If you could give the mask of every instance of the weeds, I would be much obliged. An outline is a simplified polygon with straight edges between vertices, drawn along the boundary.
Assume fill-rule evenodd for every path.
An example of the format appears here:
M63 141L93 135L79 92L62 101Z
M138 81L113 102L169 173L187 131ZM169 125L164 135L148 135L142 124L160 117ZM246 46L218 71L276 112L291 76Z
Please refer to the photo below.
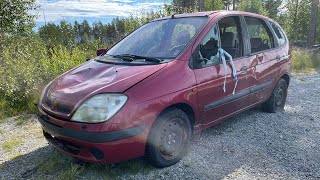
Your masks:
M31 117L28 115L22 115L18 117L15 119L15 124L18 126L23 124L28 121Z
M77 164L70 164L70 167L62 172L63 173L59 174L58 179L60 180L64 180L77 179L80 175L84 169L83 167Z
M11 151L16 147L23 143L24 142L20 139L13 139L11 140L5 141L2 145L3 150L7 152L10 152Z
M9 158L12 159L16 159L22 157L22 154L12 154L14 155L10 155Z
M72 158L66 155L55 149L51 148L46 154L46 155L41 158L40 162L37 162L38 165L32 171L33 177L37 177L37 179L46 179L49 177L54 177L54 179L58 179L62 180L67 179L79 179L77 178L86 179L113 179L111 180L119 179L123 175L128 175L128 177L134 174L147 174L154 169L152 166L147 163L141 158L124 162L118 164L112 165L101 165L89 163L81 163L77 162ZM9 158L20 158L19 154L13 155ZM29 177L28 173L25 177Z
M64 72L84 62L86 58L86 52L76 47L69 50L62 46L57 46L51 49L47 50L46 45L38 36L22 37L18 36L16 37L7 37L4 42L5 43L5 47L1 53L0 64L0 119L17 115L24 113L31 113L35 112L36 108L34 104L36 103L44 86L53 79Z
M126 172L131 174L146 173L148 172L153 168L142 159L140 158L138 159L132 160L121 163L117 165L116 164L116 168L122 171L122 173L126 173Z
M317 72L317 71L320 66L320 55L312 55L312 52L308 50L300 49L294 49L292 52L292 72L295 73L313 73Z
M55 171L58 172L64 169L64 164L70 164L70 161L62 154L56 150L53 150L50 154L49 158L44 160L41 164L38 170L41 174L49 174L53 172L51 171Z

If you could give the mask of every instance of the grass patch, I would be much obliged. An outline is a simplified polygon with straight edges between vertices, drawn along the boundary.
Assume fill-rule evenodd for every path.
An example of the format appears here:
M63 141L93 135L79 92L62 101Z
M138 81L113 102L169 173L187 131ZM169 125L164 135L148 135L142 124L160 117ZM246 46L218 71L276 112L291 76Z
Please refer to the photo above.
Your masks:
M4 134L5 132L5 130L1 129L0 130L0 134Z
M119 179L119 175L118 171L113 167L115 166L109 165L100 165L88 163L85 167L85 174L86 178L84 179L107 179L105 180L113 179L111 180Z
M64 180L77 179L80 175L84 169L84 167L80 166L81 165L71 163L68 169L64 170L60 175L59 173L58 179L60 180Z
M13 150L14 148L18 146L22 143L23 143L23 140L17 139L12 139L14 140L9 140L3 143L2 146L3 150L7 152L9 152Z
M145 175L146 174L150 172L153 168L152 166L148 164L141 158L133 160L132 160L113 165L101 165L93 164L89 163L85 164L85 169L83 170L82 177L85 179L113 179L111 180L119 179L124 175L130 175L128 176L134 175L140 173Z
M10 155L9 158L12 159L16 159L23 156L21 155L23 154L12 154L14 155Z
M304 73L311 74L316 73L320 66L320 55L312 55L312 53L310 50L300 49L293 49L292 54L292 72L295 73Z
M54 150L48 154L50 154L50 156L46 159L44 160L39 167L38 172L41 174L50 174L53 172L59 172L67 167L64 166L64 164L68 164L68 166L71 162L62 154L56 150Z
M29 136L31 136L37 138L41 138L45 137L43 135L43 131L41 125L39 123L35 122L36 123L31 123L27 125L22 127L22 129L26 132L23 132Z
M77 179L82 173L84 171L84 167L78 164L74 163L72 158L64 154L63 154L57 150L53 149L52 151L48 153L49 157L44 159L43 161L38 164L40 164L38 168L36 173L38 174L39 179L45 179L46 175L53 175L58 178L55 178L61 180Z
M134 174L142 173L145 174L151 171L152 169L151 165L150 165L143 160L142 158L138 158L138 159L128 161L120 163L114 167L118 169L123 173L127 173Z
M15 124L18 126L23 124L29 120L30 118L30 116L27 116L23 115L18 117L15 119Z
M140 173L145 175L150 172L154 168L143 160L142 158L137 159L128 161L113 165L101 165L90 163L86 163L78 164L80 163L75 163L74 159L56 150L48 152L47 158L44 158L37 169L35 178L36 176L40 179L48 177L48 175L56 177L56 179L62 179L60 180L69 179L77 179L81 177L83 179L113 179L111 180L120 179L124 175L128 175L129 177L136 174Z

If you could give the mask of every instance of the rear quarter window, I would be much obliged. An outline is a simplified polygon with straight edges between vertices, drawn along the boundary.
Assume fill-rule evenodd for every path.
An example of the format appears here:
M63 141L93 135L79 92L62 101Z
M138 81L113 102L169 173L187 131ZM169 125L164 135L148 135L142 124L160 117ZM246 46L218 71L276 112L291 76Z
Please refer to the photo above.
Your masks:
M279 46L280 46L284 45L286 41L286 37L283 31L279 26L280 25L276 25L275 23L270 22L273 30L275 32L276 38L277 41Z

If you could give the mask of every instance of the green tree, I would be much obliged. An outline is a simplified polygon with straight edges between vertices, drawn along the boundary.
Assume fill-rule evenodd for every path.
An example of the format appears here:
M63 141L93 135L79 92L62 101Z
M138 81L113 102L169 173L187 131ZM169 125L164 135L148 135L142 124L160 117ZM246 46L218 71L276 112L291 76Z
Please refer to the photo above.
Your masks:
M80 31L81 43L84 44L89 44L91 32L91 28L87 20L85 20L81 23L80 27Z
M34 24L35 15L31 15L30 12L31 11L36 9L36 5L34 4L35 0L0 0L0 40L4 33L13 33L30 32Z
M195 6L196 2L195 0L173 0L173 5L174 5L181 8L193 8Z
M316 36L317 22L318 16L319 0L312 0L311 8L310 19L309 27L308 42L308 47L310 48L314 45Z
M60 22L60 26L59 26L61 33L62 37L61 35L61 43L68 48L72 47L74 43L75 34L74 33L72 24L64 20Z
M239 5L238 9L244 11L255 13L263 15L267 15L267 13L266 8L265 8L263 3L262 0L241 0Z
M279 8L281 5L283 1L284 0L266 0L264 1L265 5L265 9L266 7L268 17L272 18L273 19L278 19L279 15Z
M206 11L210 11L221 10L225 8L224 2L221 0L206 0L205 3L205 9Z
M309 21L311 4L309 0L305 1L299 0L288 0L287 5L287 17L284 26L288 36L291 41L302 40L306 40L307 38L307 33L309 29Z
M48 24L39 28L39 32L38 33L42 40L44 40L45 43L46 41L46 45L48 49L51 49L56 46L62 44L62 40L64 37L59 26L53 23L48 23Z

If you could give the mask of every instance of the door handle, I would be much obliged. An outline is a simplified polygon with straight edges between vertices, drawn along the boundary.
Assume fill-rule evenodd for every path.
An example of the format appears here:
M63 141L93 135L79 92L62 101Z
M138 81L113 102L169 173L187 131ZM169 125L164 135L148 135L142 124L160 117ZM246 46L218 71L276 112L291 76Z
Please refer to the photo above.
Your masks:
M240 71L243 72L247 72L248 68L247 66L242 66L244 67L241 67Z
M276 58L277 61L280 61L281 60L281 56L279 55L277 55Z

